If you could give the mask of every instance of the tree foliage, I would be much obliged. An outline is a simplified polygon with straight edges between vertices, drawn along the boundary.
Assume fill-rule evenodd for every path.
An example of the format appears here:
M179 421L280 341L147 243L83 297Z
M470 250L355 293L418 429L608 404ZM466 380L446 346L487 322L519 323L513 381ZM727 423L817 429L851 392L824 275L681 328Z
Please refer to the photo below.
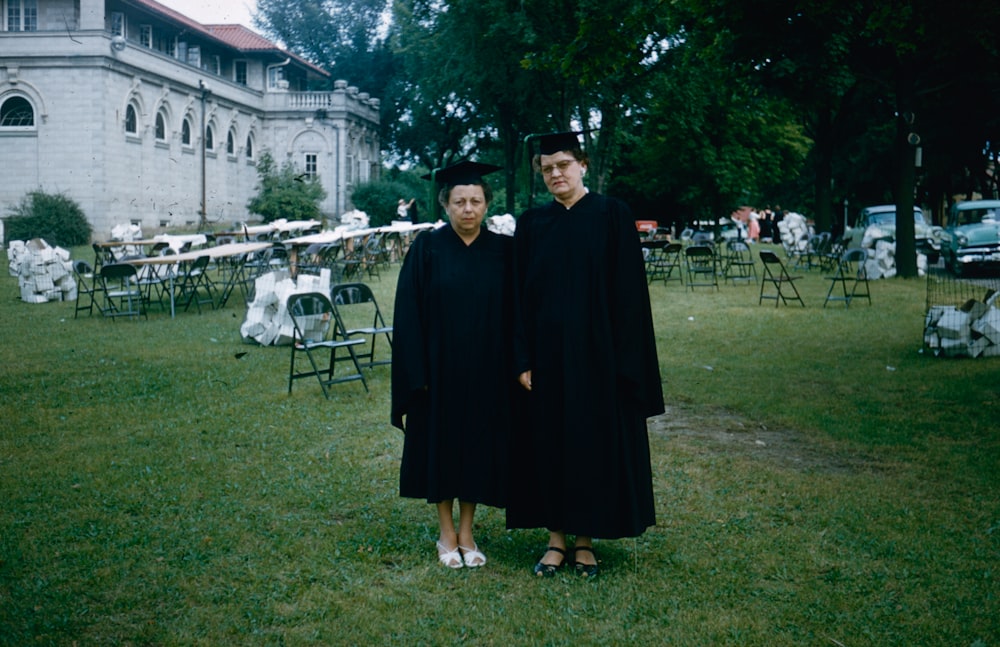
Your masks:
M76 201L62 193L48 194L40 189L27 193L18 204L10 209L11 215L4 220L5 243L11 240L26 240L41 238L51 245L67 247L89 244L92 233L92 228L82 209Z
M257 169L259 179L257 187L258 193L249 202L247 206L250 212L260 215L265 223L282 218L289 220L297 220L322 219L320 204L327 195L317 177L311 177L299 172L290 161L286 161L280 168L269 152L265 151L258 160Z
M353 83L383 98L383 146L396 162L434 168L468 157L504 165L506 210L515 213L531 179L524 141L529 134L589 126L590 186L624 195L644 216L679 221L726 215L741 203L776 203L809 213L820 230L835 229L839 206L895 202L917 201L939 213L954 193L996 194L997 143L1000 139L1000 67L996 34L1000 29L1000 3L972 0L959 6L939 0L875 1L776 0L763 4L729 0L516 0L395 0L387 30L376 20L381 0L261 0L260 9L283 40L338 70L359 63ZM908 238L896 250L903 276L911 270ZM925 165L914 169L914 138L919 137ZM381 79L365 79L365 67L378 70ZM905 239L907 223L897 232Z

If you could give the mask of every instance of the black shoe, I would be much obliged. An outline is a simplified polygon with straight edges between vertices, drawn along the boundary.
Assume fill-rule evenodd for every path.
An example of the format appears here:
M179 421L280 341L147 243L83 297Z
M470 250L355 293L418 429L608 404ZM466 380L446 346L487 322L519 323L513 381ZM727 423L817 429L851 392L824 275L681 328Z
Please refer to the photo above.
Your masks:
M536 576L545 577L553 577L557 571L561 569L565 561L566 553L564 549L552 546L548 546L546 552L552 551L557 552L562 555L563 559L560 563L555 565L551 564L546 564L539 560L534 567L533 571Z
M577 561L574 557L574 566L576 574L582 577L588 577L592 578L597 576L599 571L598 563L591 564L587 564ZM573 548L574 554L579 551L585 551L591 553L594 557L596 563L597 560L596 555L592 547L584 546L577 546Z

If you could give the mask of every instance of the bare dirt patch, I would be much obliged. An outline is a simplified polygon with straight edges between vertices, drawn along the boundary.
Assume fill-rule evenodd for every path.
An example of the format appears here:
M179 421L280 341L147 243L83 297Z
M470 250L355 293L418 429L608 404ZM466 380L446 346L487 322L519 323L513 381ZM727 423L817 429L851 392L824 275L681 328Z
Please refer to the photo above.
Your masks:
M796 430L771 428L762 423L746 419L723 409L681 404L668 406L664 414L648 420L649 434L689 439L717 453L747 457L770 462L784 468L814 471L842 472L868 471L876 467L872 457L847 452Z

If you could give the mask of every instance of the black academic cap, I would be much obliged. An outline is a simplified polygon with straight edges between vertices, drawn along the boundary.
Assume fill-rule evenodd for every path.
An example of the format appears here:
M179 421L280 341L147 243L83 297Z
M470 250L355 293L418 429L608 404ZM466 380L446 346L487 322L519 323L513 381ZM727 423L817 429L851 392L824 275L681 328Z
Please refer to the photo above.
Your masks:
M423 175L422 179L428 180L433 179L448 186L480 184L483 176L501 169L500 166L465 160L445 168L437 169L434 173Z
M543 135L538 137L540 154L547 155L551 155L563 151L581 149L581 145L578 138L579 135L587 131L569 131Z

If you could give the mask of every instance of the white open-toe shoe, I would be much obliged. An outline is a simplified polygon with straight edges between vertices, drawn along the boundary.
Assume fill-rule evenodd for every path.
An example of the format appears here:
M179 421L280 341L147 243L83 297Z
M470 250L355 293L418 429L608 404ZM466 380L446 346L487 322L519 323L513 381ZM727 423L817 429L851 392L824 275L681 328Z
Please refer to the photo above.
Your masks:
M458 546L454 549L448 550L439 540L436 544L439 561L444 565L450 568L455 569L462 568L464 565L462 554L460 552Z
M462 553L462 558L466 567L473 568L479 567L485 565L487 560L485 555L476 546L469 548L458 546Z

